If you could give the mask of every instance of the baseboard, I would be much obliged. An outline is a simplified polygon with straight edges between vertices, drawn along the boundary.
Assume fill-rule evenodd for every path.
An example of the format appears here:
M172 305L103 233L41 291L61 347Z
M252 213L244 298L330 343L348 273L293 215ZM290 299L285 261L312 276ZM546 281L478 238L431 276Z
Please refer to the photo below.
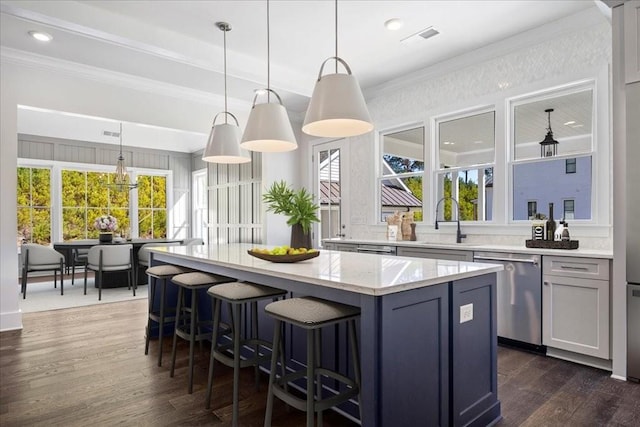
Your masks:
M603 359L563 350L550 347L547 347L547 356L549 356L573 362L597 368L609 371L612 371L612 361L607 359Z
M0 313L0 332L10 331L15 330L19 330L23 329L22 318L22 313L20 309L16 310L18 311Z

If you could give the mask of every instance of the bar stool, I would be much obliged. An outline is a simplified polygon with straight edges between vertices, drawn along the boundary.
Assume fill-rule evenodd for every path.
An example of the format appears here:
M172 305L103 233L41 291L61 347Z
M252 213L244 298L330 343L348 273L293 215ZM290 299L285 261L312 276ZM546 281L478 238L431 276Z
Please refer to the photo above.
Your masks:
M146 356L148 353L150 340L151 322L154 321L158 323L159 337L159 345L158 366L162 365L164 325L175 321L175 311L166 306L166 295L167 281L177 275L189 272L190 270L183 267L168 264L166 265L159 265L145 269L149 279L149 292L148 321L146 330L145 351ZM159 286L160 304L158 309L154 309L156 291Z
M171 366L170 377L174 376L177 341L178 337L189 341L190 345L189 356L188 394L191 394L193 390L193 366L194 346L195 342L211 338L211 331L202 332L202 327L211 324L211 321L201 321L198 316L198 291L216 285L228 282L234 281L234 279L213 274L198 271L194 272L185 273L174 276L172 280L178 287L177 303L175 317L175 326L172 349L172 362ZM185 301L184 290L191 290L191 306L186 306Z
M206 399L206 409L210 408L213 380L214 361L216 360L234 369L232 426L237 426L239 414L239 381L240 369L249 366L253 366L255 371L256 388L259 384L259 363L270 360L270 354L260 354L260 347L266 347L271 350L272 343L259 339L257 301L268 299L274 300L280 297L285 296L287 292L282 290L246 282L235 282L212 286L207 292L212 298L212 311L214 315L213 333L211 351ZM221 305L223 301L229 304L233 335L232 343L218 344L218 330L221 317ZM242 330L243 308L246 304L250 304L251 316L251 331L243 338ZM253 356L242 359L240 350L246 345L253 346ZM283 375L285 367L282 363ZM280 360L284 363L284 357Z
M274 396L299 410L306 411L306 427L314 426L314 414L318 412L318 425L322 425L322 411L346 401L355 396L360 394L360 365L355 323L360 314L359 308L313 297L302 297L273 302L265 306L265 312L275 318L273 347L266 412L264 426L271 426ZM322 367L321 328L346 321L348 327L355 379L349 378L335 371ZM277 379L275 372L280 345L283 321L307 330L307 369L287 374ZM325 399L322 398L322 376L326 376L347 386L346 390ZM287 383L307 376L306 401L289 392L287 388ZM314 377L316 381L316 396L314 396ZM360 406L360 419L362 419L362 410Z

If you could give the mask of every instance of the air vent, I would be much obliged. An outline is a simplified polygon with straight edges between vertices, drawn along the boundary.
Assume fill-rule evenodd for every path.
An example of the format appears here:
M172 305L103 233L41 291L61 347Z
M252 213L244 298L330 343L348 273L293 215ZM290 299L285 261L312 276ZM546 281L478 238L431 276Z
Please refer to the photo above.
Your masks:
M422 40L428 39L435 36L439 34L439 33L435 28L431 26L424 29L416 33L401 40L401 43L413 43L417 41Z

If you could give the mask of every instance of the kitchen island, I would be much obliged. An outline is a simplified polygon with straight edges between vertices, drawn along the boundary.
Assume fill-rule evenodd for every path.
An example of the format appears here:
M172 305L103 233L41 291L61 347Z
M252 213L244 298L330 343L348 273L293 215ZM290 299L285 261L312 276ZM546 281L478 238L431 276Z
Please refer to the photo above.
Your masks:
M152 251L152 264L170 263L288 290L294 296L308 295L353 305L361 309L359 337L360 343L362 378L361 402L364 426L488 425L500 420L500 404L497 398L497 348L495 303L496 272L503 270L501 265L329 251L322 251L317 258L293 264L273 263L250 256L246 251L256 245L231 244L227 245L158 248ZM334 343L334 365L348 374L350 367L339 347L342 333L336 329ZM292 333L288 347L288 363L301 363L295 337ZM272 331L262 323L261 335L269 339ZM341 408L346 414L353 413L352 408Z

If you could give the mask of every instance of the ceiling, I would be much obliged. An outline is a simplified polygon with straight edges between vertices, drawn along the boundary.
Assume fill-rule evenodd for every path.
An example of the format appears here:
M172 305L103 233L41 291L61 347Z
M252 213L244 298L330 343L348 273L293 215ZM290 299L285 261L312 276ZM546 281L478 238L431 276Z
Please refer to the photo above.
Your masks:
M223 111L223 33L213 24L219 20L231 23L232 31L227 34L229 111L248 111L255 91L267 85L266 1L2 1L1 5L1 43L3 55L21 53L94 68L150 81L206 99ZM338 4L338 55L347 61L366 95L377 88L444 61L593 7L596 3L587 0L447 1L379 1L341 0ZM302 118L322 62L335 54L334 2L330 0L286 1L270 1L270 84L281 96L286 107L294 117ZM440 34L412 43L400 43L403 39L429 27L435 28ZM50 43L41 43L28 36L29 30L43 30L54 36ZM404 24L398 31L388 31L383 23L390 18L400 18ZM205 145L206 126L201 135L184 150L195 151ZM164 149L155 138L155 147ZM192 134L196 129L185 129Z

